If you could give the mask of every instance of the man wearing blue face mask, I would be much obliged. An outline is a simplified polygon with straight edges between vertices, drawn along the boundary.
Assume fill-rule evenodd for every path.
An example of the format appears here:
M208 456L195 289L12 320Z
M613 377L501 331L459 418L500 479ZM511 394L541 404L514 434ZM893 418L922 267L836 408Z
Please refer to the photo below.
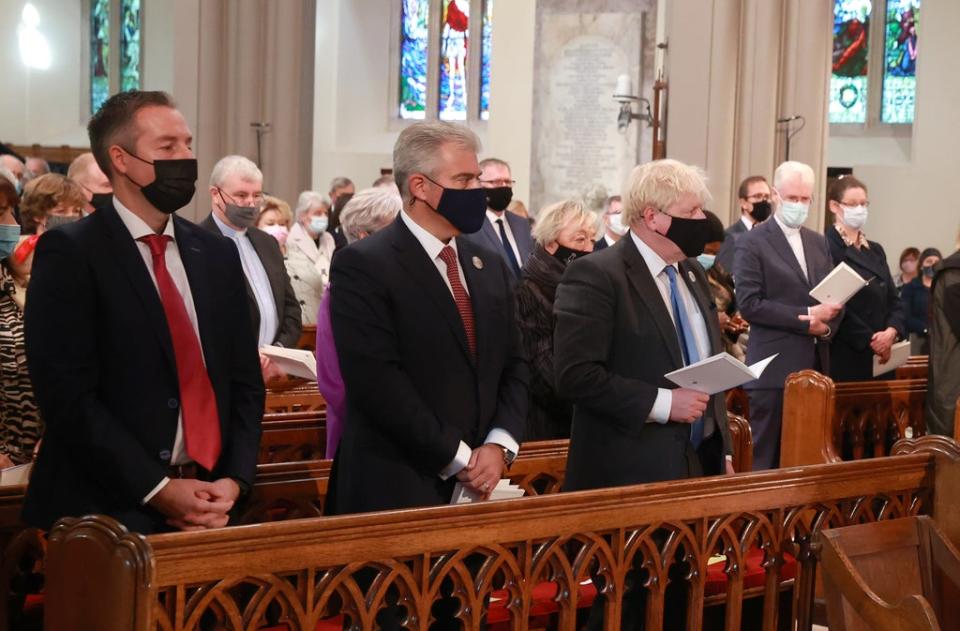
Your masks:
M808 293L834 268L825 237L804 227L812 200L815 181L813 170L806 164L790 161L780 165L775 172L773 184L776 210L772 221L766 221L743 235L736 242L734 269L737 302L741 313L751 326L746 363L753 363L775 353L780 354L767 368L759 379L745 385L749 398L749 419L753 433L755 470L777 468L779 459L784 382L788 374L805 369L814 369L829 375L829 357L828 342L837 329L842 309L840 304L818 304Z
M233 155L222 158L213 168L209 188L212 212L200 225L213 233L222 235L233 241L239 251L250 305L251 320L258 338L258 347L273 345L294 348L299 340L302 328L300 305L294 293L277 240L254 226L263 202L262 173L253 162L243 156ZM261 354L261 368L265 379L280 375L267 357Z

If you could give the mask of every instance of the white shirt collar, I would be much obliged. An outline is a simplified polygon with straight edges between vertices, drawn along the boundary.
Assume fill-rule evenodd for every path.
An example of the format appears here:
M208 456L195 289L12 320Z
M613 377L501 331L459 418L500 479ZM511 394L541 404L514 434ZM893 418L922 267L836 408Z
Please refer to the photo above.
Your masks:
M114 207L117 211L120 218L134 240L147 236L156 234L154 230L141 218L123 205L115 195L113 198ZM175 240L175 232L172 217L169 217L162 234L170 237Z
M629 233L634 243L649 269L651 274L655 277L659 276L668 265L653 249L644 242L630 229Z
M777 213L775 213L774 218L776 222L787 237L798 235L800 232L800 227L794 228L788 226L782 221Z
M741 221L747 229L748 231L751 230L755 223L749 215L743 214L741 217Z
M503 219L504 224L508 224L505 210L499 214L488 208L486 212L486 216L491 223L495 225L498 220Z
M405 210L401 210L400 215L401 219L427 253L432 261L438 258L442 249L448 245L452 247L457 255L456 239L451 239L449 243L445 244L435 236L426 230L409 217Z
M608 234L610 233L605 233L603 238L606 243L608 247L613 245L617 242Z
M211 215L215 223L223 235L229 238L238 239L246 234L246 229L238 230L228 225L218 217L215 212L211 212Z

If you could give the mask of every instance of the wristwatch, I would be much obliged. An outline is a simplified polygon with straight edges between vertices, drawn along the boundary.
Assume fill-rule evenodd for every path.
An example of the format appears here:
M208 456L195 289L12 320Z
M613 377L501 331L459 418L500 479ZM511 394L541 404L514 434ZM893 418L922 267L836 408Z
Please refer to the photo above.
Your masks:
M501 445L497 445L503 452L504 463L508 470L517 457L517 453L510 450L508 448Z

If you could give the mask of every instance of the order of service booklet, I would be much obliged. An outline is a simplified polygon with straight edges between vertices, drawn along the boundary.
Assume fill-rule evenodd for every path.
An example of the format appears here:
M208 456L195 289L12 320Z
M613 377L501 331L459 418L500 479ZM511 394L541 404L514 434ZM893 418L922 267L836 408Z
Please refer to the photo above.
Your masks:
M777 357L778 353L770 356L749 366L738 360L726 352L722 352L678 370L669 373L664 376L679 386L711 395L731 389L759 378L767 366Z
M317 381L316 358L311 350L293 349L275 346L265 346L259 350L274 362L278 368L288 375Z
M896 369L906 363L910 356L910 343L908 339L892 345L890 357L886 363L880 363L878 356L873 355L873 376L875 377Z
M844 304L869 282L862 277L846 263L841 262L815 287L808 294L822 304L831 303Z

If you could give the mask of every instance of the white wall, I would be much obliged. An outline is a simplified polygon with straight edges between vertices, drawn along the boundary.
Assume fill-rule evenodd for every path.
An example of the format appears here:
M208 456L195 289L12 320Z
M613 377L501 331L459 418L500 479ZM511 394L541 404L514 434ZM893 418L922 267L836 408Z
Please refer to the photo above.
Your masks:
M901 251L906 247L938 247L946 255L954 250L960 221L957 201L957 156L960 145L960 86L957 71L957 59L960 54L960 3L955 0L923 0L920 16L916 122L909 142L901 140L865 140L857 142L847 137L831 138L827 157L831 166L850 166L869 188L871 204L867 235L884 246L891 266L895 267Z

